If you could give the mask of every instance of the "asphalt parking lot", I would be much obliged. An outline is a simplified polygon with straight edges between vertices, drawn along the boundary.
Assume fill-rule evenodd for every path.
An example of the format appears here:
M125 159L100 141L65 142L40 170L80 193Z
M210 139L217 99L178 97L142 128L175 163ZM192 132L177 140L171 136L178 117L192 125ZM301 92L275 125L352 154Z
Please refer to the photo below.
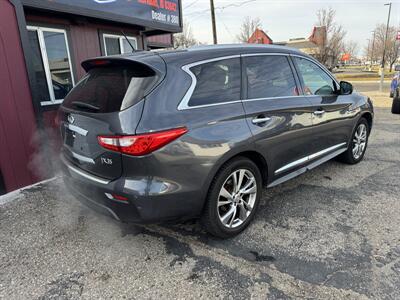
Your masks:
M389 109L376 109L376 121L364 162L354 166L349 166L333 161L280 186L265 191L260 209L253 224L241 235L233 239L221 241L207 236L195 221L182 225L142 226L124 225L93 213L68 196L59 179L0 198L0 299L7 299L114 299L225 298L237 299L248 298L288 299L292 298L345 299L400 299L400 116L390 114Z
M354 87L357 91L362 93L378 91L379 89L380 84L378 80L374 81L352 81L352 83ZM389 95L390 91L390 89L391 81L385 81L383 87L383 92Z

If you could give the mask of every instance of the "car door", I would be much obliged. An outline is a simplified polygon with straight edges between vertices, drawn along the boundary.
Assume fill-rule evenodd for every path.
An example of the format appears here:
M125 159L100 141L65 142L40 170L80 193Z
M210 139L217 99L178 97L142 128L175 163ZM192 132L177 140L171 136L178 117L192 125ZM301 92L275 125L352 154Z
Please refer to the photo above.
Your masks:
M354 123L352 119L353 115L349 110L354 100L354 95L341 95L335 79L318 63L304 57L296 56L292 56L295 65L305 94L311 102L313 110L312 114L313 130L313 135L312 148L316 150L313 157L317 159L333 151L340 149L345 148L351 134Z
M244 88L243 103L246 115L246 119L254 138L257 149L263 154L268 163L270 181L289 174L307 163L308 155L315 151L309 146L312 137L311 133L312 123L311 119L312 107L310 102L305 96L299 95L299 84L288 56L276 54L272 55L242 55L243 71L242 79Z

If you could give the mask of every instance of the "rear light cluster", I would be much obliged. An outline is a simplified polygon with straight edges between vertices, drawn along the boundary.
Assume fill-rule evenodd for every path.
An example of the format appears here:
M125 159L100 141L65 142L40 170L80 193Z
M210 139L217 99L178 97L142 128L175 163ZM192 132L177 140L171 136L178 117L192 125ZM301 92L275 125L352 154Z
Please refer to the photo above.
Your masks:
M157 150L183 135L188 131L187 128L178 128L176 129L139 135L125 136L99 136L98 139L99 144L106 149L118 152L129 155L136 156L142 156L150 153Z

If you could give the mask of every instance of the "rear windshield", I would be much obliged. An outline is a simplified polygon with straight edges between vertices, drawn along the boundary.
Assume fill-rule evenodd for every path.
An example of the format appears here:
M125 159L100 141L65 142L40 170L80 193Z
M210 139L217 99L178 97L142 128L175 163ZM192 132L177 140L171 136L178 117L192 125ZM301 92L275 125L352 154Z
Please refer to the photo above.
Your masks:
M135 67L127 66L97 67L90 70L65 98L63 105L68 108L95 113L106 113L120 111L125 109L135 104L144 98L156 84L158 78L155 72L151 69L143 65Z

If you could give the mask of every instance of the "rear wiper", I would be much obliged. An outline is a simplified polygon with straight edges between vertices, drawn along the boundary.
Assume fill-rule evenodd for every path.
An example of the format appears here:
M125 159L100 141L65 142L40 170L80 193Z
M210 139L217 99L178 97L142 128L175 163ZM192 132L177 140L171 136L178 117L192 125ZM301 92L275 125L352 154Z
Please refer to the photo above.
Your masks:
M84 102L78 101L74 101L73 100L72 105L80 108L88 109L94 111L99 111L100 109L100 108L94 105L89 104Z

